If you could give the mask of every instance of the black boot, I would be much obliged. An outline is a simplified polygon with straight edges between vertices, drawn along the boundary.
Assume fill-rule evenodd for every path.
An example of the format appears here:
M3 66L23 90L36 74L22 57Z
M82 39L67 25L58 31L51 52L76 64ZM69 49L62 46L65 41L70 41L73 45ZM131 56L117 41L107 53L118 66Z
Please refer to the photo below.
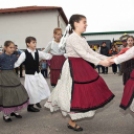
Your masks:
M43 107L39 104L41 103L37 103L36 105L38 108L42 108Z
M33 105L28 105L27 110L29 112L39 112L40 110L36 108L33 107Z

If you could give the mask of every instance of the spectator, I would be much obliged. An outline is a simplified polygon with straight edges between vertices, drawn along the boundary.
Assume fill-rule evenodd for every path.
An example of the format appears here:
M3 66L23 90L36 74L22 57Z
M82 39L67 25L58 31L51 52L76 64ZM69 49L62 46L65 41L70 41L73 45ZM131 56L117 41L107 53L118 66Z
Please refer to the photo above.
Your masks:
M100 50L100 54L107 56L109 56L109 49L106 45L106 42L103 42ZM102 66L102 73L104 74L108 74L108 67L106 67Z
M97 65L98 73L102 73L100 71L101 68L102 70L102 66L101 65ZM97 44L97 48L96 52L99 53L100 53L100 45Z
M18 67L16 68L15 69L17 76L18 74L19 68L20 70L20 77L22 78L23 77L22 73L23 69L23 62L18 69ZM18 58L22 52L23 51L19 50L17 45L15 45L15 52L14 52L17 56Z
M41 63L41 71L42 75L46 78L48 78L48 65L46 60L42 60Z
M118 50L116 46L114 45L113 45L110 51L111 56L114 56L118 54ZM112 70L115 75L117 72L117 66L114 62L114 64L112 64Z

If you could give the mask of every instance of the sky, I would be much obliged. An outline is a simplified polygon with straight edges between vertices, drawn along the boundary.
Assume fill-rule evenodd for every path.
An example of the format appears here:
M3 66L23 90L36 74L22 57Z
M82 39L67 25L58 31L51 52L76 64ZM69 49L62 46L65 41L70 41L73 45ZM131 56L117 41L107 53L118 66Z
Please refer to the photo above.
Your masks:
M86 32L95 32L114 31L130 31L134 30L134 0L0 0L0 8L6 8L24 6L31 6L35 5L42 6L58 6L62 7L68 19L69 19L71 15L77 13L85 15L87 17L87 21L88 25Z

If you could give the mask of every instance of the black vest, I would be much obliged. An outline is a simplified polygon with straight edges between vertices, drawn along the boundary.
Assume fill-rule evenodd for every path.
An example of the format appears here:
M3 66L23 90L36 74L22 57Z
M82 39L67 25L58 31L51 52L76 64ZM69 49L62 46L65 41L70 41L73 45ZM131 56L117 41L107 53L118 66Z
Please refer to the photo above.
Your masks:
M36 49L35 56L35 60L32 55L32 54L28 52L28 50L25 51L26 58L24 62L25 68L25 73L28 74L35 74L35 72L38 72L39 74L39 54L37 50Z

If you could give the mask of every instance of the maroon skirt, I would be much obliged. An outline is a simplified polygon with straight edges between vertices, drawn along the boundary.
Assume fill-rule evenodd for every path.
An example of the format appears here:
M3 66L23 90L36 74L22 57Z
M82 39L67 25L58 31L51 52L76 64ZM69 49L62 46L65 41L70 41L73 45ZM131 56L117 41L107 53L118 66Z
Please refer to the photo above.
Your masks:
M91 66L89 63L84 60L80 58L69 58L69 62L71 74L72 80L72 92L71 105L71 109L69 109L73 112L87 112L91 110L95 110L102 107L112 100L114 96L114 94L110 91L108 87L104 81L98 74Z
M63 65L65 61L65 57L63 55L61 56L53 56L53 57L50 61L50 81L52 86L55 86L56 85L58 80L60 77L61 70Z
M123 94L121 102L120 107L125 110L131 105L132 101L134 98L134 70L133 70L130 75L130 77L128 81L127 81L125 85Z

